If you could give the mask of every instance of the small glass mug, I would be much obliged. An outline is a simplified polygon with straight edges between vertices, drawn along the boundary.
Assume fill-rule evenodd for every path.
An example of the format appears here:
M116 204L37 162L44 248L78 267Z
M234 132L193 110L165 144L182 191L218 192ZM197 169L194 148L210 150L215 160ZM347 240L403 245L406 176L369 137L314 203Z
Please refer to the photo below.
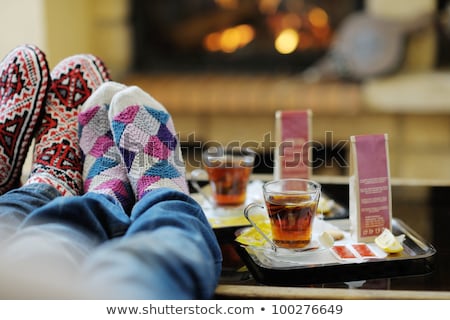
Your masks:
M314 181L306 179L281 179L268 182L263 185L263 194L272 232L272 237L264 233L250 217L250 211L254 208L265 208L259 204L255 203L250 204L244 209L244 214L246 218L252 225L265 239L272 247L275 252L277 248L298 249L305 248L310 244L312 236L313 224L316 215L321 193L321 185Z
M247 192L247 186L254 166L255 158L255 151L245 148L236 148L226 149L218 147L212 147L203 152L202 158L204 169L196 169L191 172L191 181L192 185L211 205L223 207L232 206L239 206L245 203ZM206 172L212 193L212 197L206 194L198 184L199 177L204 176Z

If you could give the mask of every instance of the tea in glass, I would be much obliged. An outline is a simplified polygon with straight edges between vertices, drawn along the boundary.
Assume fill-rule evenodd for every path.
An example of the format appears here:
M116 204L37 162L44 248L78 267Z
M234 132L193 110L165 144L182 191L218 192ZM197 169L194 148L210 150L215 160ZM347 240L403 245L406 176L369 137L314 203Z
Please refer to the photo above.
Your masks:
M213 160L204 167L208 175L213 197L217 205L222 206L236 206L244 203L246 199L246 195L247 185L252 171L252 167L247 166L239 160L228 160L226 161L218 159L220 160Z
M308 245L311 240L314 218L316 214L317 202L308 195L269 195L265 201L271 226L272 234L272 240L277 246L285 248L302 248Z
M191 181L193 186L199 193L203 195L206 200L214 206L239 206L245 203L247 195L247 188L253 168L255 160L255 152L250 149L237 147L230 149L226 149L219 147L211 147L204 152L202 157L204 169L197 169L192 171L191 176ZM207 195L200 187L197 181L198 177L204 172L208 175L208 180L211 190L211 195Z

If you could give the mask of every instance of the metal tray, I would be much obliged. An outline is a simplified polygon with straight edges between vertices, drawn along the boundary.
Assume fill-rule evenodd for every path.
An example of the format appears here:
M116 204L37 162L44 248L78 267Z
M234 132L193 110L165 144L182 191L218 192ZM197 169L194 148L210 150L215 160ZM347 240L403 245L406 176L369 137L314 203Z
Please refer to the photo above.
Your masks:
M343 264L338 262L326 263L311 263L300 265L271 265L264 261L262 261L247 248L238 242L234 242L235 249L242 260L256 281L268 285L288 286L342 282L416 275L431 273L433 270L434 259L436 252L435 248L399 219L393 219L392 224L392 232L396 235L405 234L405 239L403 243L404 248L403 252L393 255L388 255L386 258L378 260L370 260L360 263L349 263Z

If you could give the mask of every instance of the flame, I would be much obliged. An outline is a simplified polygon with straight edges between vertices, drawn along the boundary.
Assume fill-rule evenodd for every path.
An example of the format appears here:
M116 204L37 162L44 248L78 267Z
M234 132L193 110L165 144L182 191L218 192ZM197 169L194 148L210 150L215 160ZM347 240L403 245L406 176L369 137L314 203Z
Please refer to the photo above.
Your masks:
M310 10L308 14L308 18L312 26L318 28L324 28L328 27L328 14L322 9L318 7L314 7L314 8Z
M266 14L274 14L277 12L279 4L280 4L281 0L259 0L258 6L261 13Z
M278 52L282 54L289 54L295 51L298 46L300 39L298 32L295 30L290 28L286 28L288 29L285 29L276 37L275 42L275 47Z
M238 47L240 42L240 38L239 31L235 28L229 28L225 30L224 30L222 34L221 35L220 42L221 50L227 53L231 53L237 50Z
M285 15L284 15L282 19L282 25L285 29L286 28L300 29L302 25L302 21L300 16L294 13L290 13Z
M204 39L203 44L206 49L211 52L222 51L227 53L231 53L236 51L236 50L245 46L253 40L255 36L255 31L253 27L247 24L244 24L236 26L220 31L211 33L207 35Z
M319 48L327 46L331 38L332 33L327 12L323 9L317 6L313 7L309 11L302 9L303 14L300 13L298 6L296 12L289 10L286 13L278 12L281 0L258 0L258 9L266 16L266 22L272 33L276 35L274 42L275 49L282 54L289 54L297 50L303 51L312 48ZM221 30L209 33L203 39L203 45L206 50L210 52L217 52L232 53L246 46L255 39L256 35L255 27L248 24L241 24ZM215 3L223 9L236 9L241 3L237 0L215 0Z

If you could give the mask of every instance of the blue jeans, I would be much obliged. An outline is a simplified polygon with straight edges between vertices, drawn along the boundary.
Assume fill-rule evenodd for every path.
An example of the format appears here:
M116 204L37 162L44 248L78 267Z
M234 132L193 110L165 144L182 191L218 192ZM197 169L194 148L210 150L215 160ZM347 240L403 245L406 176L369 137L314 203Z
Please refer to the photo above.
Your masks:
M77 298L112 299L208 299L213 296L221 271L221 253L215 236L200 206L190 197L178 191L164 188L150 192L135 204L130 217L108 196L92 193L74 197L60 197L56 190L46 184L31 184L9 192L0 197L0 242L2 255L0 261L7 261L6 265L15 271L20 279L47 279L49 297L53 291L58 297L73 296ZM73 289L58 295L60 287Z

